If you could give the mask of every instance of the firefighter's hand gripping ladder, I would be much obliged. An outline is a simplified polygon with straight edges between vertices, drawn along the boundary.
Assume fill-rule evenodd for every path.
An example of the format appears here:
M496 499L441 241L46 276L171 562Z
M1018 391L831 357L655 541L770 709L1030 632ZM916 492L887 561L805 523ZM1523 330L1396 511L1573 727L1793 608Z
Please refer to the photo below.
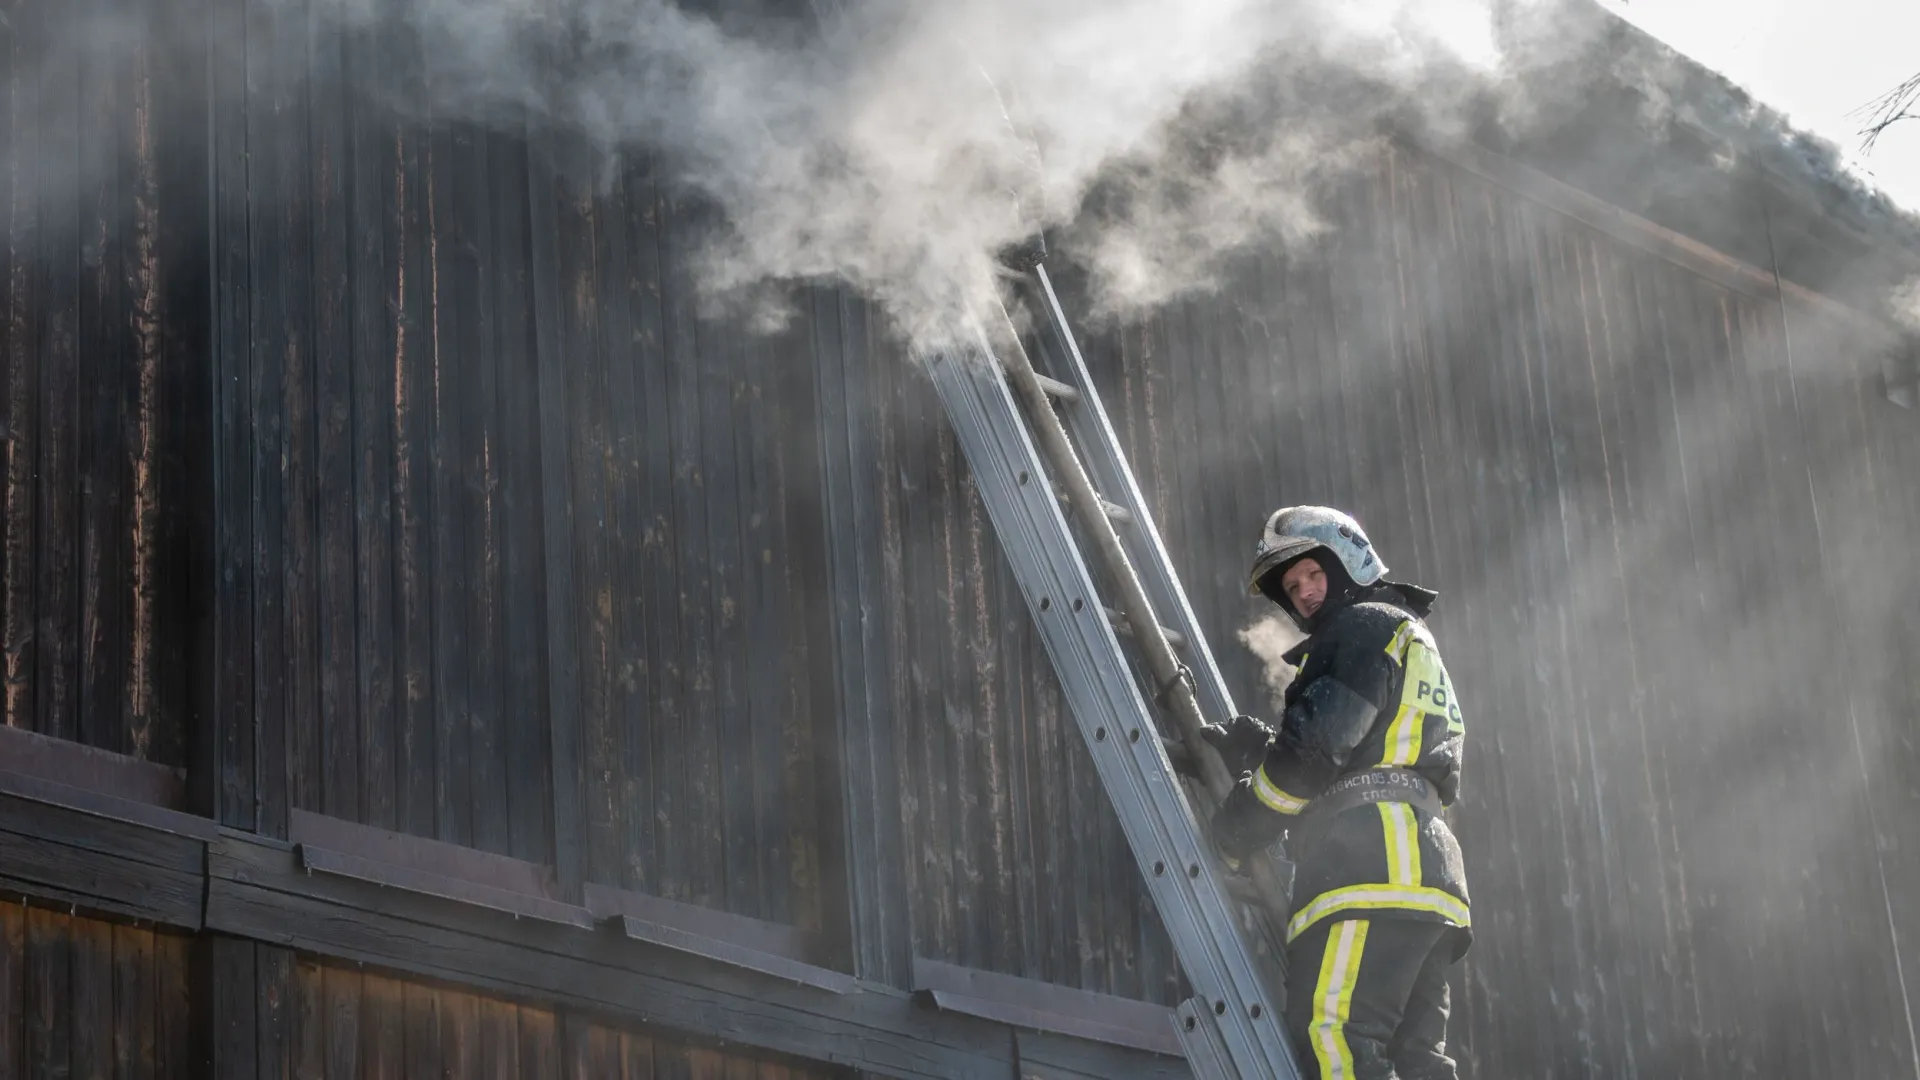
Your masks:
M1133 639L1182 752L1193 752L1212 802L1223 799L1234 781L1198 731L1207 714L1225 720L1235 710L1145 506L1043 267L1037 267L1020 282L1046 372L1037 371L1007 313L996 305L986 321L975 320L967 345L923 357L1107 791L1195 995L1180 1006L1175 1023L1191 1066L1200 1080L1297 1080L1284 1029L1274 965L1264 966L1245 942L1231 897L1196 814L1174 772L1150 702L1118 644L1121 634ZM1264 856L1251 861L1262 904L1284 926L1285 890L1276 867ZM1112 607L1102 602L1081 545L1085 538L1114 592ZM1060 503L1064 498L1079 523L1078 536Z

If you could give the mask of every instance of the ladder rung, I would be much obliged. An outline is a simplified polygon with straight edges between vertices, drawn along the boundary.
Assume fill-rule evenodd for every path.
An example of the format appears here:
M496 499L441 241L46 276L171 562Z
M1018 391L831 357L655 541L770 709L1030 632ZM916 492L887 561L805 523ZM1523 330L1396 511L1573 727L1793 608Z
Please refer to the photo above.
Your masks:
M1134 522L1134 515L1125 507L1100 497L1102 507L1108 518L1116 524L1129 525ZM1056 498L1063 504L1071 508L1071 498L1062 486L1055 484L1053 488Z
M1072 386L1036 372L1034 377L1042 389L1050 396L1070 404L1077 404L1081 399L1081 393Z
M1130 622L1123 613L1113 609L1103 607L1102 610L1118 634L1129 637L1133 636L1133 629ZM1188 640L1179 631L1162 626L1161 631L1171 647L1184 650Z

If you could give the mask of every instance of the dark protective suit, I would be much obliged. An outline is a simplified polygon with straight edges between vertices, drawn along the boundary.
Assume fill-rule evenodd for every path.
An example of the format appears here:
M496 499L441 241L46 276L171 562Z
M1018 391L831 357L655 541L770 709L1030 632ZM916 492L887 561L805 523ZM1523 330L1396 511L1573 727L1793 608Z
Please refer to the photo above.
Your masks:
M1296 873L1289 924L1288 1019L1302 1063L1316 1062L1322 1078L1451 1080L1457 1074L1443 1047L1447 1009L1446 968L1466 951L1470 933L1468 893L1459 846L1445 821L1407 801L1376 801L1351 806L1329 817L1308 811L1311 801L1344 778L1382 768L1408 769L1431 782L1441 804L1450 805L1457 794L1464 729L1451 683L1424 621L1431 593L1385 584L1357 590L1352 602L1332 612L1316 612L1314 633L1287 657L1299 670L1287 693L1285 715L1260 765L1235 788L1214 821L1221 850L1237 858L1272 843L1291 823L1312 825L1295 831Z

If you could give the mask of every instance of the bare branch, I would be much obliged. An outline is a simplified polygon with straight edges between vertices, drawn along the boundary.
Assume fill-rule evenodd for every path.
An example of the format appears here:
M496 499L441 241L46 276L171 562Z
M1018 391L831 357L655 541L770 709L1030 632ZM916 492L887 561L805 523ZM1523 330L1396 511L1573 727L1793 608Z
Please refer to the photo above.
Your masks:
M1920 118L1920 73L1917 73L1874 100L1847 115L1857 117L1864 117L1864 124L1859 133L1862 137L1862 152L1870 152L1882 134L1893 125L1904 120Z

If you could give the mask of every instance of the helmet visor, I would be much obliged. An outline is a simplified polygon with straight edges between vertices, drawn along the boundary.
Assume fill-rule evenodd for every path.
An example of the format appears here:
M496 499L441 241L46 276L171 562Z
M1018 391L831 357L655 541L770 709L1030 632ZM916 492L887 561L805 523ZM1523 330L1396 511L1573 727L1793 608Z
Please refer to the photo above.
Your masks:
M1261 580L1277 568L1316 548L1324 546L1322 541L1311 537L1291 536L1281 538L1276 545L1258 555L1249 575L1248 588L1249 595L1262 595Z

